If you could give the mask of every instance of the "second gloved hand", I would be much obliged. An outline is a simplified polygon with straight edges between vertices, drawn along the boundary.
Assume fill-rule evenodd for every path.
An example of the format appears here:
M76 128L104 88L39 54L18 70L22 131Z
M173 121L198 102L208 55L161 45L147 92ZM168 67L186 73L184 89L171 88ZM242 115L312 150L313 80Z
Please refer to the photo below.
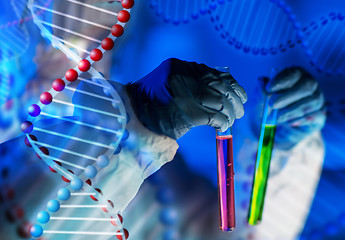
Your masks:
M229 73L224 73L208 67L206 65L183 61L176 59L168 59L162 63L152 72L140 80L127 86L128 95L130 96L132 105L140 121L149 129L159 134L163 134L174 139L178 139L193 127L201 125L208 125L216 128L217 130L224 131L233 124L234 120L240 118L244 115L243 103L247 102L247 96L244 90L234 79Z
M293 67L285 69L276 75L266 86L266 91L270 96L270 104L273 108L278 110L277 130L276 134L275 143L280 149L289 149L294 146L303 139L314 132L322 129L326 119L324 101L324 97L317 81L308 73L302 69L297 67Z

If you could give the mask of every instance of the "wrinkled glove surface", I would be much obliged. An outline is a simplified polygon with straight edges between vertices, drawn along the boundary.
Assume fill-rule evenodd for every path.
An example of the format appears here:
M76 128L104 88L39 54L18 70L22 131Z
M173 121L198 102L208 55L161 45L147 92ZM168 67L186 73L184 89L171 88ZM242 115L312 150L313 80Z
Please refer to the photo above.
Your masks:
M203 64L198 64L194 62L188 62L176 59L168 59L162 63L154 70L142 79L127 86L127 90L131 99L131 103L140 121L149 129L159 134L163 134L175 139L179 138L195 126L204 125L208 125L214 127L218 130L224 131L233 124L234 120L240 118L244 115L243 103L247 102L247 96L244 90L229 73L221 72L211 68Z
M265 88L266 93L270 95L270 100L269 104L275 109L278 109L277 131L276 133L275 144L283 149L288 149L292 147L309 135L323 128L326 118L324 97L318 83L311 75L301 68L295 67L287 68L280 72L272 79L268 83Z

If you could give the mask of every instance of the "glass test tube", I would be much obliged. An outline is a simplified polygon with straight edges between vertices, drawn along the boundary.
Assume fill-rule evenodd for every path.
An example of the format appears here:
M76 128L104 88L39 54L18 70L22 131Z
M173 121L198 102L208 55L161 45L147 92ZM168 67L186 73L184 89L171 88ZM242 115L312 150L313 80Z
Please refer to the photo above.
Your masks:
M270 98L266 97L264 110L257 153L254 176L253 180L251 198L249 207L248 218L248 223L252 225L256 225L262 220L262 216L266 191L269 172L272 152L273 148L276 128L277 114L277 110L270 108L269 103L269 99ZM271 71L271 77L273 76L274 70Z
M230 231L234 230L235 226L235 210L234 179L233 156L233 143L232 128L230 127L224 132L216 131L217 160L217 174L218 190L219 212L219 226L222 231ZM230 67L216 67L215 69L222 72L230 72Z
M233 143L232 128L228 128L225 132L216 131L217 160L218 186L219 213L220 229L223 231L230 231L234 230L235 226L235 208L234 185L234 179L233 156Z

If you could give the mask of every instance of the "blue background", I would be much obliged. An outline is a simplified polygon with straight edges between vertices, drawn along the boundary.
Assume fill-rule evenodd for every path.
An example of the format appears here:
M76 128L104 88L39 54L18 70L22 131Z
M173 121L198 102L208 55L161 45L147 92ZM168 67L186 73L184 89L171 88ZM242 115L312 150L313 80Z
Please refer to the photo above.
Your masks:
M237 1L218 1L224 2L222 6L215 1L205 1L206 4L195 10L191 8L182 13L173 7L175 2L182 1L165 1L172 6L159 11L151 2L160 2L164 0L148 1L142 1L138 0L132 14L132 19L128 26L126 34L117 42L118 46L113 53L113 67L110 75L105 77L124 83L137 80L149 73L167 58L174 57L190 61L202 62L212 67L221 66L229 66L232 74L246 90L249 97L245 106L246 110L255 106L256 101L259 97L257 80L260 76L267 75L271 67L282 69L289 66L296 65L301 66L311 73L319 82L326 99L328 110L328 116L326 125L322 132L326 148L326 154L323 172L310 213L304 228L303 236L308 239L345 239L345 192L343 188L345 181L345 156L343 152L345 140L345 97L344 92L345 86L344 75L329 75L319 71L310 63L313 58L306 55L306 49L296 42L292 48L288 47L286 51L268 55L246 53L230 44L221 35L221 31L217 30L215 22L211 21L225 4L230 4ZM215 180L215 158L214 129L207 127L199 127L191 131L179 140L180 152L191 169L197 173L213 181ZM13 98L20 96L24 91L25 85L34 74L35 66L32 61L35 53L34 48L38 42L44 41L40 36L32 22L26 22L30 35L30 47L20 59L2 62L2 66L9 65L8 69L15 77L11 93ZM290 6L302 28L309 26L311 22L321 23L320 17L328 18L330 13L345 13L345 1L333 0L324 1L318 0L307 0L301 1L289 0L285 3ZM312 50L322 49L327 52L331 47L333 43L339 42L345 45L345 38L341 38L341 33L345 26L343 21L336 29L339 33L328 38L333 22L329 22L325 27L319 26L311 39L306 38L309 44L313 46ZM258 29L267 35L271 31L272 21L259 26ZM6 9L7 17L1 16L1 22L11 21L14 13ZM167 17L176 15L181 17L179 24L175 24ZM268 42L273 44L276 40L273 34ZM279 16L284 16L281 10L275 9ZM24 110L19 109L18 117L26 118L20 114ZM192 4L197 0L184 0ZM235 12L241 17L245 12ZM296 41L295 35L291 35L291 40ZM282 25L286 30L290 25ZM236 131L249 131L247 128ZM241 30L241 20L238 24ZM245 116L243 122L250 116Z

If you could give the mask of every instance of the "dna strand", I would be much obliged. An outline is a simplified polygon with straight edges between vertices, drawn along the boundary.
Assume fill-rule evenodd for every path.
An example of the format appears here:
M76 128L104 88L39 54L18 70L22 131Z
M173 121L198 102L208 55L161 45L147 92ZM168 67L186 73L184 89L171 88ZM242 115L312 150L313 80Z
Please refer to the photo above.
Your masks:
M3 227L1 229L0 236L4 237L5 236L10 239L24 238L27 239L31 237L30 230L33 224L29 221L35 213L37 211L31 206L36 206L37 201L44 201L51 198L55 192L51 190L60 188L62 181L50 174L48 169L44 168L40 163L36 161L27 153L20 151L21 154L13 154L13 148L21 147L21 141L18 143L19 138L10 142L11 144L0 145L0 153L1 159L0 174L0 200L1 204L0 209L0 221ZM93 201L97 201L94 196L90 196ZM111 219L110 221L115 225L115 220ZM55 220L53 216L51 220L58 221L59 219ZM91 184L90 180L86 183ZM57 195L61 197L61 193ZM44 240L41 236L40 240ZM122 220L121 216L118 217ZM42 215L42 212L38 214ZM85 215L85 210L83 212Z
M319 20L311 22L309 26L302 28L291 8L282 0L259 0L253 1L247 0L243 1L237 0L170 1L156 0L151 0L150 4L151 8L155 10L157 16L162 17L166 23L171 22L176 25L190 22L190 19L196 19L201 15L207 13L211 13L211 20L215 25L215 29L220 32L220 36L228 42L228 44L245 53L250 53L254 55L274 55L280 52L284 52L298 44L304 49L306 54L310 59L311 65L315 67L318 72L323 73L329 76L335 75L340 76L344 74L345 68L345 51L344 44L345 39L344 26L344 13L331 13L325 17L321 17Z
M208 11L213 10L216 6L216 0L188 0L190 1L184 0L150 0L150 6L156 13L156 15L162 17L165 22L171 22L175 25L182 23L186 24L192 20L198 19L201 15L205 15Z
M15 170L11 167L13 162L17 163L16 160L23 157L22 153L17 154L17 158L13 159L11 154L12 146L10 145L4 146L2 143L0 146L0 158L1 160L0 169L0 224L3 226L8 222L6 230L10 227L12 232L18 232L18 236L27 238L30 237L30 233L27 221L25 221L25 213L23 209L17 202L18 198L16 189L18 181L19 180L14 178L14 172L18 172L22 176L26 177L20 169L23 170L22 165L18 165L21 166ZM1 228L0 233L0 237L10 237L7 233L3 232L4 228ZM23 185L24 181L20 183Z
M4 29L4 28L13 26L23 24L32 20L34 18L30 15L29 11L25 10L22 11L24 12L18 19L9 21L0 25L0 29ZM22 0L20 6L24 7L23 10L24 9L27 4L27 0ZM51 0L47 2L47 6L51 1L53 0ZM18 4L18 1L16 1L16 4ZM38 13L39 16L42 13Z
M9 62L4 63L0 63L0 112L1 110L0 119L0 143L4 142L9 139L13 138L18 132L18 128L21 122L17 116L18 114L17 109L18 105L18 101L15 96L13 89L15 88L15 76L12 71L7 68Z
M64 77L55 80L50 90L41 94L39 103L30 106L28 110L29 116L28 120L22 123L21 128L26 135L25 141L28 146L33 148L37 155L49 165L51 171L59 173L68 185L57 192L57 198L48 202L47 211L43 211L38 214L38 224L31 227L31 235L36 238L47 235L50 239L71 236L75 239L83 239L109 236L115 236L119 239L128 239L128 231L122 227L122 216L115 210L116 204L102 196L102 191L91 183L101 169L117 162L109 160L120 151L119 144L128 137L128 133L125 129L127 118L125 109L121 99L115 90L112 84L105 80L101 73L93 68L93 64L101 60L105 52L111 50L114 46L114 41L124 33L124 27L130 17L130 10L134 4L134 0L128 0L105 2L68 0L49 3L43 0L29 0L28 6L32 14L34 22L40 29L43 36L50 40L53 46L64 52L67 57L79 64L75 68L67 70ZM84 227L94 231L72 231L69 224L64 224L65 221L75 221L79 223L73 227ZM103 232L104 226L96 228L97 223L107 221L114 227L111 232ZM89 217L96 214L94 208L103 209L99 212L107 217ZM60 219L63 224L51 224ZM44 14L36 14L43 10Z
M337 13L332 12L327 17L322 17L317 21L312 21L308 27L302 28L305 36L305 40L309 43L306 48L306 53L310 58L310 63L316 68L318 72L324 73L330 76L332 75L336 75L340 76L344 74L345 70L345 49L344 44L345 40L345 36L344 19L345 17L343 13Z
M50 179L46 171L38 177L36 174L42 167L35 164L31 166L25 165L18 169L18 166L15 170L9 166L14 163L11 162L1 169L2 173L0 197L1 206L0 211L1 213L0 220L3 232L0 232L0 236L12 239L22 238L27 239L31 237L30 230L32 224L29 220L35 210L27 206L32 206L37 200L37 196L43 197L40 193L48 190L46 184ZM19 159L24 156L16 156L15 158ZM13 157L10 160L14 161ZM39 173L42 173L41 169Z
M128 226L130 226L132 238L139 239L160 239L164 240L181 239L178 227L178 216L180 216L180 212L176 206L176 193L171 185L176 179L170 175L167 174L166 169L161 169L161 170L153 174L144 182L139 191L124 213L124 217Z
M11 86L13 83L13 75L9 74L6 70L7 69L0 66L0 105L1 105L9 100L10 96L10 92Z
M112 49L114 45L114 40L122 35L124 31L123 27L129 20L130 16L130 12L118 7L122 5L115 5L113 4L123 2L126 7L131 6L132 0L120 0L94 4L100 1L87 0L83 1L69 0L64 0L65 4L58 3L54 5L54 1L47 6L46 0L31 0L27 3L33 16L34 23L40 28L42 36L50 40L53 46L65 53L68 58L78 63L84 58L89 61L90 65L102 59L104 52ZM85 68L89 65L84 60L81 64L86 64ZM117 23L113 26L116 16L118 19ZM37 15L40 11L44 11L44 14ZM67 27L62 25L68 21ZM107 23L102 25L102 21ZM84 12L80 9L86 9Z
M71 188L67 187L59 189L57 193L57 198L50 200L47 204L47 209L39 212L37 218L40 224L44 224L44 229L39 225L34 225L31 229L31 234L35 237L40 237L43 233L51 239L56 239L51 236L57 235L58 239L68 239L69 236L73 235L73 239L95 239L95 235L99 237L97 239L105 239L100 237L105 236L115 236L119 239L127 239L129 235L127 230L122 228L123 218L119 213L115 214L110 213L114 205L111 201L95 204L95 201L102 201L102 191L97 188L92 188L91 185L86 185L89 187L83 186L83 191L73 192ZM103 222L110 222L114 228L111 228L109 232L104 230L109 228L109 226L105 226ZM80 228L80 226L88 231L74 231L76 227ZM94 211L95 207L104 210L102 211ZM87 184L91 184L89 180Z
M245 53L250 53L256 55L261 55L276 54L279 52L283 52L301 42L304 47L305 43L302 42L303 34L300 25L297 21L295 16L292 12L291 8L283 1L273 0L261 0L253 1L247 0L243 1L235 0L221 0L217 9L211 12L211 20L215 25L215 29L220 32L221 37L237 49L241 50Z
M0 62L9 60L21 55L25 52L29 45L29 37L28 32L24 24L23 24L27 19L28 12L26 8L26 0L21 0L17 1L13 0L10 3L11 9L7 9L3 6L6 9L2 9L9 15L13 10L15 16L19 17L21 19L7 22L0 25L0 44L1 48L0 53Z

